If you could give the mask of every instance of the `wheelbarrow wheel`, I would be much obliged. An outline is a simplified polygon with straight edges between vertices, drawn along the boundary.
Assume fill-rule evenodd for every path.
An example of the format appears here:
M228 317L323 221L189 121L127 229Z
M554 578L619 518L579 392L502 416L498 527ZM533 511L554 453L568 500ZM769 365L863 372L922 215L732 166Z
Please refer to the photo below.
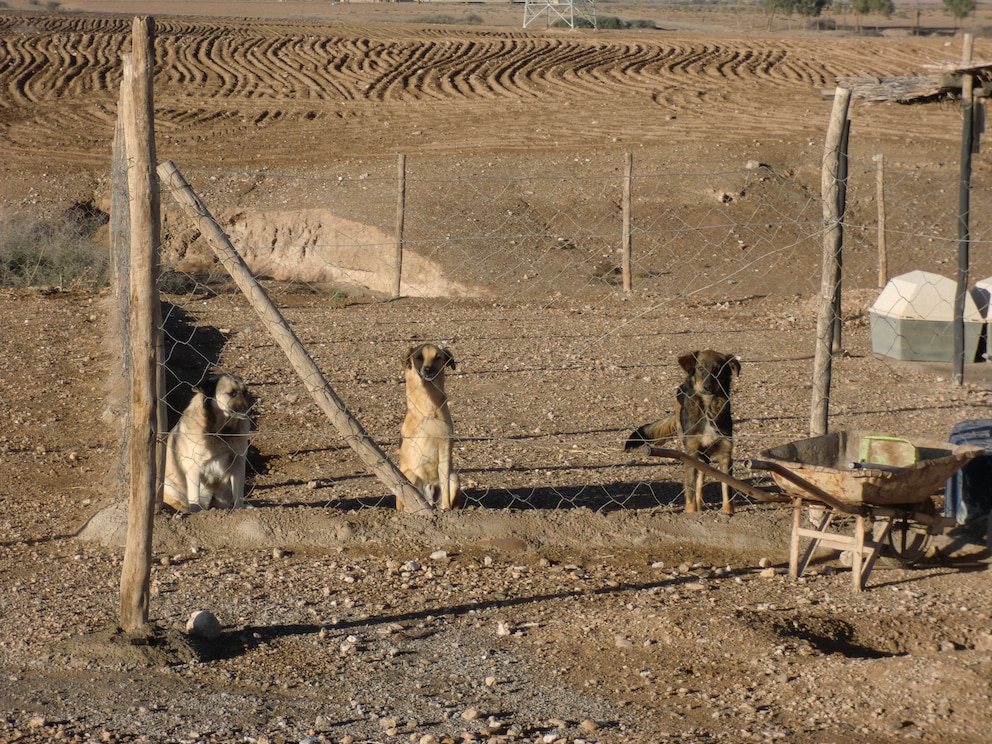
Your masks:
M893 557L902 564L908 566L917 563L926 553L931 541L931 536L927 531L926 527L904 518L898 518L894 522L888 536L888 546Z
M926 526L913 521L905 516L899 516L894 518L887 537L888 551L898 562L906 566L912 565L925 556L931 541L931 536Z

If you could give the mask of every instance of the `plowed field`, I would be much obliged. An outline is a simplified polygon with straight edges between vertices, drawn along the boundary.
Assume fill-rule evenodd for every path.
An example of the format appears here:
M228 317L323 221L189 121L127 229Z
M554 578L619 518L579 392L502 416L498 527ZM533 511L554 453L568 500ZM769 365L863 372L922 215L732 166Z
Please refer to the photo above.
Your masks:
M790 36L733 35L724 26L703 35L697 31L580 33L560 30L364 22L377 5L326 7L322 18L250 20L157 16L155 97L161 156L210 165L233 162L283 168L328 166L349 158L391 157L399 151L447 157L466 152L547 151L562 146L600 150L647 149L645 155L691 168L750 157L780 163L779 150L816 155L831 105L820 96L845 76L924 74L926 65L957 61L961 49L943 36L870 38L833 34ZM6 12L0 20L0 141L4 146L10 206L19 200L17 185L60 191L86 165L91 174L106 158L114 126L123 52L128 44L131 16ZM954 107L916 107L909 119L904 106L873 106L857 112L857 129L871 133L870 143L852 137L852 149L903 141L908 129L926 134L906 156L916 161L952 146L959 131ZM396 20L415 20L410 11Z

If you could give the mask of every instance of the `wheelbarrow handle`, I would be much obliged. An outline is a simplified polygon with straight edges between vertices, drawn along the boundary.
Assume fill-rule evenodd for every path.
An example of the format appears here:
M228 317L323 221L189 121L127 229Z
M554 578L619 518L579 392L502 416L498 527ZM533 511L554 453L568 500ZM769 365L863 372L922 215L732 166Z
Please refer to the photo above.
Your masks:
M727 484L736 490L763 502L787 502L793 500L780 493L757 488L728 474L714 468L708 464L679 450L653 447L648 447L648 455L679 460L713 479Z
M752 470L765 470L781 476L803 491L809 494L808 500L816 500L838 511L848 514L859 514L864 512L864 508L846 503L838 499L779 463L775 462L756 459L745 460L745 466Z

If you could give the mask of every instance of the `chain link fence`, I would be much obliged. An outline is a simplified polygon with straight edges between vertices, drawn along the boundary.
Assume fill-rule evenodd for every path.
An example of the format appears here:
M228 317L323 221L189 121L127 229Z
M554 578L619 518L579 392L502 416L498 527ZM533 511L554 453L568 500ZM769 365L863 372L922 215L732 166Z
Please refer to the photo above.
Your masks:
M525 157L461 158L440 175L410 158L399 168L380 163L358 173L261 173L188 167L187 178L281 310L331 386L374 441L392 456L398 446L404 403L400 356L413 343L430 340L450 348L459 365L448 382L456 440L455 454L467 505L494 508L680 508L681 466L622 451L628 431L674 410L674 390L683 378L675 357L693 349L712 348L740 355L743 366L735 397L737 477L750 479L739 463L766 448L808 435L809 387L823 243L818 163L772 164L751 161L721 172L674 173L659 163L635 158L629 185L629 225L625 226L623 154L568 153L537 169ZM170 420L175 421L196 381L215 366L243 375L257 397L249 501L257 506L307 504L354 508L392 505L392 496L364 469L313 403L245 302L238 298L194 227L185 222L164 192L163 269ZM885 162L883 191L878 191L879 159L851 157L844 235L842 346L832 404L832 427L906 429L939 436L972 402L922 402L917 396L933 377L872 352L867 310L887 278L917 269L955 276L957 179L952 166L936 172ZM972 278L992 275L987 249L989 182L980 172L972 184ZM632 292L621 289L624 234L630 235ZM880 198L884 198L885 274L880 275ZM397 272L401 272L400 299L392 298Z

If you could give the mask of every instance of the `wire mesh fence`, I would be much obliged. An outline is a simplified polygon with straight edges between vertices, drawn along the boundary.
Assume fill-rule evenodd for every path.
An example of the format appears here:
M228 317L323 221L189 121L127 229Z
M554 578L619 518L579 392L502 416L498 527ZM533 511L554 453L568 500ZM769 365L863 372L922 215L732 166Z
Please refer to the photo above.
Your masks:
M742 357L734 394L736 476L762 487L770 484L745 472L740 461L808 433L810 373L820 278L822 224L817 162L784 167L755 162L712 174L667 172L656 162L635 160L629 202L632 293L621 289L625 177L622 157L569 152L536 170L524 157L461 158L441 176L408 159L403 174L382 163L359 173L251 173L189 166L188 178L272 297L334 391L384 453L395 455L405 404L400 357L411 344L430 340L449 349L458 363L447 384L455 430L455 461L468 507L613 510L654 507L680 508L681 465L622 450L629 431L674 410L674 393L684 374L675 361L683 352L710 347ZM354 456L341 436L313 404L305 382L295 376L244 299L234 294L198 232L172 208L166 192L163 259L170 421L176 421L194 383L210 368L221 367L245 378L257 400L249 464L252 505L320 504L346 509L392 505L392 497ZM831 404L832 427L906 430L938 436L983 403L934 391L934 374L873 353L868 308L878 295L880 282L878 159L851 160L844 230L842 346ZM916 269L954 277L958 248L955 224L958 181L950 169L936 173L888 162L884 170L885 279ZM986 249L986 209L972 214L972 277L992 275ZM988 180L979 173L973 184L972 204L988 204ZM390 297L399 270L401 299ZM974 359L985 352L983 332Z

